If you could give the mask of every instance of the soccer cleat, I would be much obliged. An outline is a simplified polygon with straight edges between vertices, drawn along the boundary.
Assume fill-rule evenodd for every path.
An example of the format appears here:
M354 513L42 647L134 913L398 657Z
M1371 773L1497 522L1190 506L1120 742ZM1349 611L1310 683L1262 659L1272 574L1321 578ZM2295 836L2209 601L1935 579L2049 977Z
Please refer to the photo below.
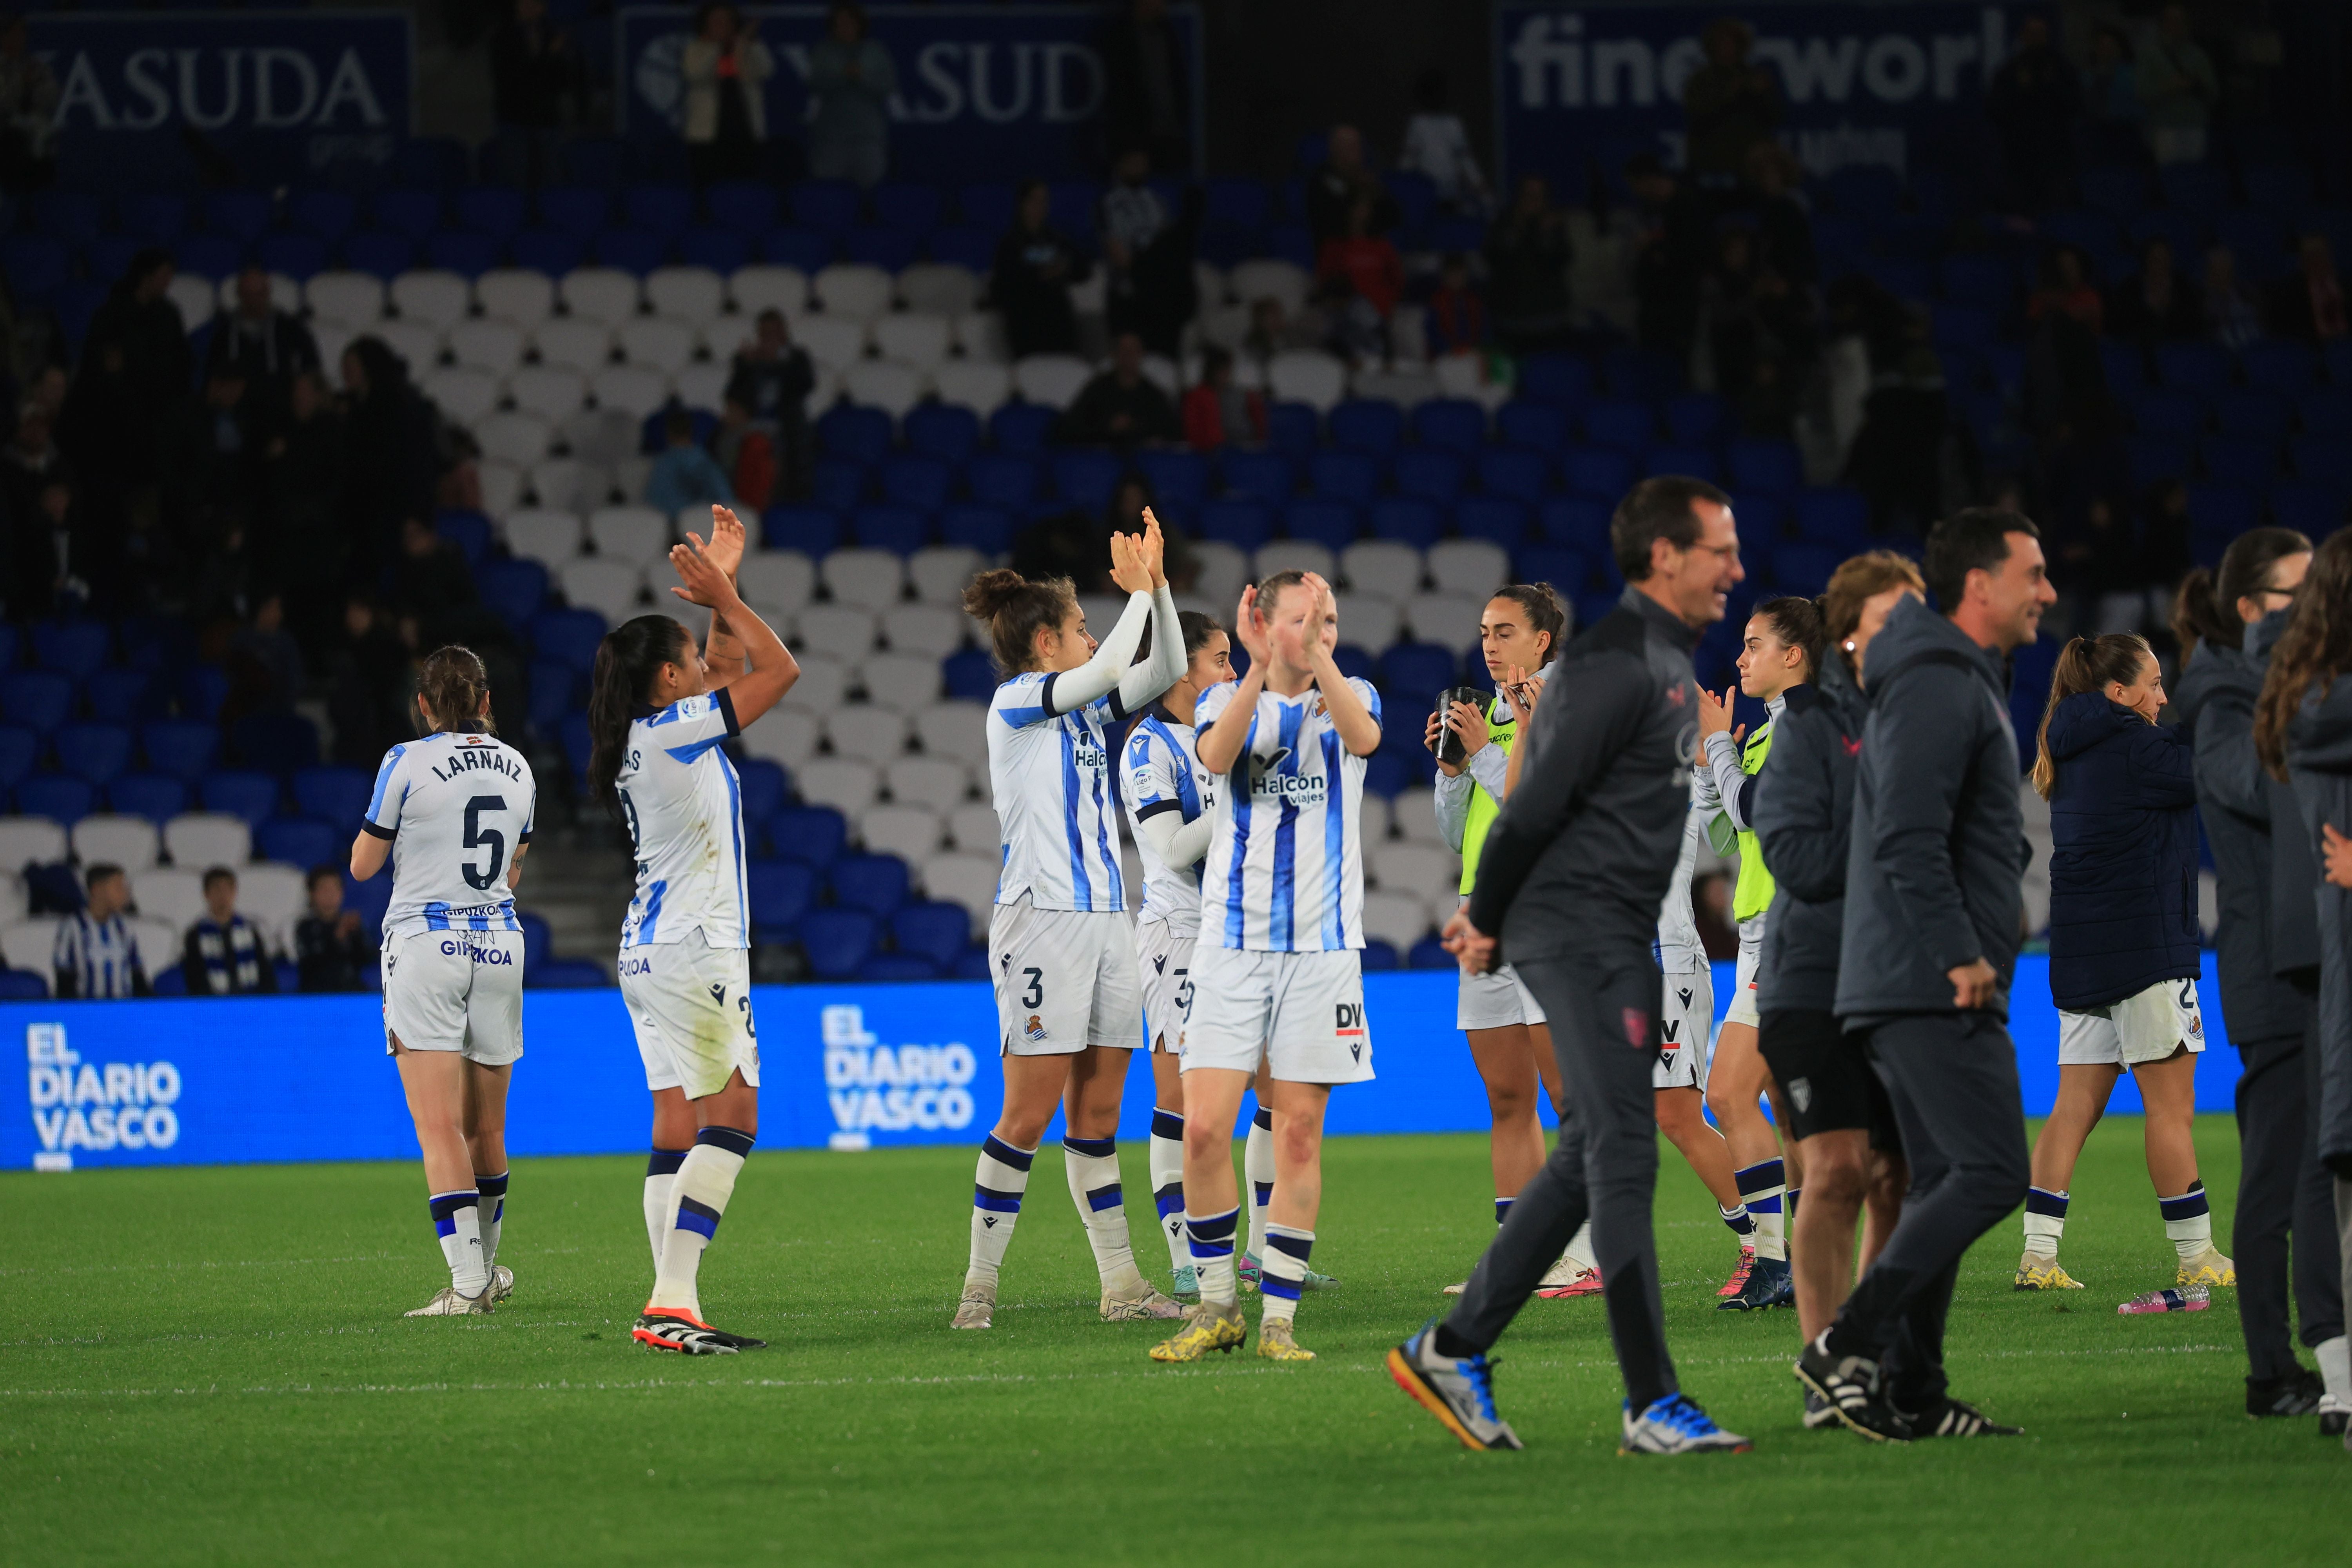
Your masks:
M489 1315L493 1305L489 1288L472 1297L461 1294L452 1286L445 1286L424 1306L403 1314L409 1318L468 1315Z
M1247 1340L1246 1323L1236 1303L1219 1307L1203 1301L1184 1310L1184 1326L1171 1339L1150 1348L1150 1358L1167 1364L1200 1361L1212 1350L1229 1353Z
M1757 1258L1738 1294L1717 1301L1717 1309L1723 1310L1763 1310L1794 1305L1793 1282L1789 1264L1783 1259Z
M2317 1409L2322 1412L2323 1431L2328 1415L2341 1413L2326 1396L2324 1382L2310 1370L2298 1366L2294 1373L2274 1379L2246 1379L2246 1409L2250 1417L2299 1416Z
M1465 1293L1466 1289L1466 1281L1446 1285L1442 1289L1441 1295L1457 1297Z
M2180 1261L2175 1285L2181 1289L2196 1288L2233 1287L2237 1284L2232 1260L2222 1255L2215 1248L2209 1247L2193 1259Z
M514 1286L514 1272L506 1267L494 1265L491 1269L490 1288L488 1293L493 1303L503 1302L512 1296Z
M984 1330L992 1327L995 1296L994 1282L979 1283L967 1279L950 1327L956 1330Z
M1477 1451L1522 1449L1523 1445L1508 1425L1501 1420L1494 1404L1492 1382L1493 1363L1483 1354L1455 1359L1441 1355L1434 1347L1435 1320L1432 1320L1417 1333L1388 1353L1385 1364L1400 1388L1432 1414L1466 1447Z
M2352 1436L2347 1436L2347 1427L2352 1427L2352 1409L2331 1395L2323 1394L2316 1406L2320 1434L2325 1436L2346 1436L2347 1448L2352 1450Z
M649 1308L634 1324L631 1338L651 1348L690 1355L727 1354L765 1348L765 1341L722 1332L678 1308L655 1309Z
M2018 1290L2063 1289L2078 1289L2085 1288L2067 1275L2055 1258L2027 1251L2022 1256L2015 1276L2013 1288Z
M1571 1299L1601 1293L1603 1286L1598 1268L1591 1268L1574 1272L1557 1284L1551 1283L1554 1275L1561 1271L1557 1266L1552 1273L1546 1275L1546 1283L1538 1289L1534 1295L1548 1300Z
M1244 1252L1236 1265L1237 1282L1242 1289L1255 1290L1260 1288L1261 1262L1255 1254ZM1302 1290L1319 1290L1337 1287L1339 1282L1332 1277L1319 1273L1309 1267L1305 1272L1300 1283ZM1458 1289L1446 1292L1459 1294Z
M1826 1347L1828 1330L1808 1343L1792 1369L1800 1382L1826 1403L1833 1418L1850 1430L1874 1441L1908 1442L1912 1435L1907 1423L1880 1394L1878 1363L1860 1356L1835 1356Z
M1310 1362L1316 1359L1315 1352L1303 1348L1297 1342L1293 1323L1286 1320L1261 1321L1256 1353L1262 1358L1278 1362L1296 1363Z
M1186 1264L1174 1269L1171 1295L1177 1300L1187 1302L1198 1300L1199 1289L1196 1268L1193 1265Z
M1752 1245L1742 1245L1740 1251L1740 1260L1735 1270L1717 1292L1718 1298L1730 1298L1739 1295L1746 1286L1756 1261L1756 1253Z
M2203 1287L2193 1287L2187 1289L2165 1289L2137 1296L2118 1306L2117 1312L2123 1315L2151 1315L2173 1312L2206 1310L2210 1303L2209 1291Z
M1636 1418L1627 1400L1623 1405L1620 1455L1671 1455L1715 1452L1748 1452L1754 1447L1748 1439L1720 1429L1696 1402L1679 1391L1654 1402Z
M1837 1415L1822 1394L1808 1387L1803 1390L1804 1401L1802 1425L1808 1430L1830 1428L1839 1425Z
M1106 1292L1100 1297L1099 1310L1102 1321L1121 1322L1175 1320L1183 1316L1184 1308L1176 1301L1145 1283L1139 1295L1118 1296Z
M1906 1418L1915 1437L2017 1436L2024 1435L2021 1427L1996 1423L1970 1405L1948 1398L1921 1415Z

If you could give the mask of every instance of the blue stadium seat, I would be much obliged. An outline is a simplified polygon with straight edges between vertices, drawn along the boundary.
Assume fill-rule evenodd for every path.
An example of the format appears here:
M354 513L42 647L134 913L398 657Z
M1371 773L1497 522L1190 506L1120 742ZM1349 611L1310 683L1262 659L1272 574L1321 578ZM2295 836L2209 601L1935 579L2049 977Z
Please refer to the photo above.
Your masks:
M245 244L251 244L271 226L276 216L275 202L268 191L239 188L209 191L203 199L202 205L205 227Z
M374 228L404 235L413 239L421 239L441 224L445 203L441 191L431 189L392 189L377 192L369 204L370 223Z
M1235 496L1276 506L1288 499L1295 485L1291 462L1283 453L1268 450L1228 449L1222 456L1223 480L1228 491Z
M2167 205L2185 212L2211 218L2231 205L2229 173L2219 164L2178 163L2166 165L2158 171L2158 181Z
M921 900L903 906L890 917L890 931L898 952L918 955L943 968L953 963L971 941L970 913L959 904Z
M932 230L925 241L925 251L933 262L961 266L984 276L992 266L996 239L994 235L976 227L951 226Z
M1013 519L1001 509L979 504L952 504L941 510L939 534L943 544L971 548L988 557L1000 554L1010 549L1013 530Z
M19 655L19 639L15 626L0 622L0 672L15 666Z
M531 618L529 628L533 647L540 657L554 659L583 672L593 668L596 649L607 629L604 616L591 608L546 609Z
M0 238L0 272L5 272L13 290L23 300L45 300L67 283L71 263L68 248L59 240L38 235L19 235Z
M6 792L31 773L41 746L39 737L28 729L16 726L0 726L0 792Z
M31 730L45 737L54 733L67 720L72 710L75 690L71 678L52 670L13 670L0 676L0 720Z
M1642 469L1644 477L1681 475L1714 482L1720 478L1717 458L1712 449L1668 445L1652 446L1643 456Z
M287 199L286 215L289 228L310 235L332 246L352 231L358 221L358 203L353 195L344 191L329 189L310 189L293 192Z
M677 256L681 265L701 267L727 277L750 263L753 255L751 237L730 230L700 226L688 228L678 237Z
M302 768L316 765L319 760L318 732L310 720L293 712L251 714L233 723L230 733L232 751L243 766L284 776Z
M857 910L835 908L811 910L801 922L801 940L813 971L820 978L836 980L852 977L873 949L879 923L873 915Z
M870 955L857 966L855 978L864 983L892 984L928 981L939 978L940 969L930 959L918 954L900 952L877 952Z
M1682 390L1683 374L1679 358L1666 351L1621 346L1609 350L1603 360L1603 378L1612 397L1657 404ZM1923 282L1916 292L1923 296L1927 291Z
M1360 507L1370 504L1379 493L1381 473L1380 463L1367 452L1349 450L1325 450L1315 453L1308 461L1307 484L1315 495Z
M910 876L906 862L894 855L880 853L856 853L841 856L831 867L827 879L837 906L861 910L877 917L887 917L907 900Z
M2195 531L2218 535L2225 540L2253 528L2260 521L2261 507L2260 495L2256 490L2224 485L2201 484L2186 487L2189 513Z
M12 969L0 969L0 1001L25 1002L39 1002L49 995L48 979L40 973Z
M836 247L833 235L801 226L773 227L756 237L761 259L769 264L793 267L811 274L834 261Z
M1481 487L1491 495L1503 496L1531 503L1542 498L1549 487L1549 463L1544 453L1521 447L1496 447L1479 452L1476 462Z
M1497 440L1508 446L1536 452L1548 457L1560 448L1567 440L1567 420L1565 411L1557 405L1535 401L1522 395L1502 405L1496 412L1496 433Z
M1003 405L988 417L992 445L1001 453L1033 456L1043 453L1058 416L1054 409L1041 405L1017 402Z
M1209 178L1204 184L1203 219L1251 230L1262 228L1273 216L1272 202L1265 184L1254 178L1227 176Z
M132 751L132 733L127 727L107 723L69 723L59 727L52 740L61 770L94 785L103 786L129 768Z
M877 463L890 451L892 434L890 416L881 409L844 403L828 410L816 423L820 443L826 455L845 458L866 467Z
M612 205L608 193L601 189L572 186L546 186L538 191L536 205L541 223L584 242L605 227L611 217Z
M307 234L275 232L263 235L253 244L253 261L273 274L282 274L304 282L328 268L330 258L327 242Z
M80 681L106 663L111 637L108 625L95 620L51 620L37 621L31 628L31 647L37 663L43 668L57 671Z
M523 226L529 216L527 201L521 192L499 186L484 185L458 191L452 204L453 216L461 227L501 240L509 238Z
M2232 376L2229 353L2219 345L2208 342L2186 341L2157 344L2155 358L2158 379L2165 386L2192 391L2214 389L2228 384Z
M343 268L374 276L387 281L408 269L416 254L416 242L409 237L385 231L367 230L350 234L339 246Z
M184 783L194 783L210 770L220 747L220 732L215 724L186 720L161 721L146 725L140 735L149 769Z
M117 228L140 245L169 246L187 228L190 214L190 201L185 195L165 191L126 193L116 198L114 213Z
M1082 448L1057 452L1052 460L1051 468L1055 493L1063 500L1091 512L1101 512L1108 507L1124 469L1124 462L1115 454L1103 450Z
M908 506L875 505L861 508L856 515L853 529L854 541L861 548L882 550L904 556L911 554L929 543L929 527L924 512Z
M558 728L557 740L572 772L575 786L584 785L593 746L585 711L575 711L564 717Z
M525 973L528 977L552 957L552 936L551 925L543 917L530 911L518 911L517 921L523 941Z
M751 182L727 182L711 184L704 193L705 210L713 224L746 236L759 235L777 226L781 219L776 190L767 184Z
M2291 214L2300 212L2311 200L2311 184L2309 173L2298 163L2246 163L2240 171L2248 203L2257 207Z
M2340 438L2352 438L2352 387L2315 389L2305 395L2298 404L2297 416L2305 433L2331 436Z
M840 812L829 806L804 805L786 807L772 815L769 824L771 837L781 856L822 868L831 866L841 855L847 835L846 822Z
M1589 568L1582 554L1574 549L1554 544L1524 545L1513 553L1513 573L1515 580L1525 583L1549 583L1568 600L1583 589L1589 578Z
M1633 462L1628 453L1606 447L1581 447L1570 450L1561 458L1561 473L1569 491L1607 500L1612 506L1630 486L1633 479Z
M2084 203L2093 209L2116 218L2129 218L2146 205L2151 194L2147 172L2137 165L2105 163L2088 166L2080 171L2076 181Z
M2342 524L2346 497L2336 487L2310 480L2280 481L2270 488L2268 500L2273 521L2281 526L2297 530L2316 540Z
M802 921L814 905L817 889L817 871L805 862L783 859L753 859L745 868L746 893L752 922L754 940L761 943L795 941Z
M1807 542L1827 545L1851 552L1867 548L1869 525L1869 503L1859 492L1841 487L1816 487L1799 491L1791 506L1791 517L1799 536Z
M2016 264L2007 257L1989 252L1964 252L1945 257L1938 264L1941 291L1944 299L1954 304L1976 306L1999 314L2007 309L2017 292L2019 280Z
M981 442L981 428L978 417L970 408L933 401L910 409L901 421L901 428L908 451L917 456L936 459L956 468L970 460L978 452Z
M2143 488L2167 480L2183 479L2188 473L2194 447L2174 439L2136 435L2125 441L2127 468L2132 484Z
M2352 491L2352 449L2332 437L2306 436L2296 439L2291 444L2295 472L2301 479L2331 486L2340 490Z
M1548 542L1576 548L1591 557L1607 557L1610 549L1609 531L1612 503L1583 495L1547 500L1538 510L1538 531Z
M630 185L622 194L622 209L629 225L665 236L674 236L693 221L695 204L694 193L687 186L648 184Z
M457 545L465 558L469 570L478 570L492 542L492 528L489 520L479 512L452 508L445 508L436 511L434 521L437 536Z
M2231 249L2240 279L2258 285L2275 280L2292 269L2288 227L2275 212L2245 210L2224 212L2213 221L2217 242Z
M2207 479L2215 484L2252 489L2264 487L2275 475L2279 444L2275 437L2241 437L2219 435L2206 437L2200 445L2200 456ZM2336 443L2327 443L2332 450Z
M627 176L635 163L634 149L619 137L579 137L564 144L562 160L564 178L575 184L609 190Z
M943 689L950 700L988 701L999 686L999 678L990 655L979 647L965 647L941 660Z
M1391 401L1369 399L1347 399L1333 407L1328 418L1331 444L1338 448L1384 458L1402 443L1405 423L1402 410Z
M488 235L459 230L437 230L425 238L421 256L425 267L454 272L470 279L500 265L501 241Z
M789 194L789 206L794 224L838 237L856 223L862 205L862 195L856 185L845 181L811 179L801 182Z
M1404 957L1403 966L1412 970L1444 970L1457 963L1434 934L1425 935L1414 943ZM1398 960L1392 946L1389 954L1390 964L1394 967Z
M1486 440L1486 418L1483 405L1466 399L1435 397L1416 405L1409 419L1415 439L1425 447L1466 455L1476 452Z
M1341 551L1359 538L1360 528L1356 510L1345 501L1318 497L1300 498L1288 502L1284 510L1284 535L1288 538L1317 542L1334 552Z
M1590 400L1594 392L1592 370L1587 360L1563 353L1537 353L1520 361L1517 395L1529 401L1575 411Z
M1005 182L974 182L961 185L957 195L957 208L962 222L993 234L1001 233L1009 228L1013 219L1017 198L1014 186Z
M257 857L303 868L335 859L349 844L352 834L326 822L308 817L281 816L262 823L256 832L255 842Z
M1392 798L1413 784L1412 767L1408 758L1391 750L1377 751L1368 759L1362 786L1366 793L1386 799Z
M1803 482L1802 461L1795 447L1790 442L1740 437L1731 442L1727 447L1728 473L1732 485L1743 491L1751 490L1782 496L1798 489Z
M2134 426L2140 435L2189 442L2204 428L2209 412L2204 402L2192 393L2175 391L2147 391L2138 395L2131 405Z
M761 538L766 548L796 550L814 557L821 556L838 547L845 532L840 512L825 507L793 505L772 507L762 514Z
M672 248L671 237L651 230L632 227L607 229L595 236L589 247L596 264L641 276L649 273L668 263Z
M924 249L923 236L909 231L862 226L849 230L840 237L842 259L852 264L876 267L894 274L919 261Z
M1156 503L1194 511L1208 500L1212 477L1207 460L1195 452L1155 449L1135 452L1131 460L1134 468L1141 474Z
M1398 452L1391 468L1391 479L1398 495L1449 506L1462 492L1464 465L1460 458L1450 452L1421 448L1408 448Z
M737 764L741 815L748 824L762 825L784 805L789 793L788 778L782 765L762 758L748 758Z
M587 257L583 239L557 228L541 226L521 230L509 243L509 255L515 267L559 277L582 266Z
M1246 500L1222 500L1207 502L1201 510L1198 525L1202 539L1231 545L1246 552L1257 550L1273 537L1272 517L1267 508L1261 502Z
M529 698L526 712L531 731L547 738L557 734L564 719L580 705L573 698L584 677L583 672L557 660L535 658L530 663L525 675Z
M178 271L215 282L231 277L244 266L245 247L231 238L201 233L185 235L173 244L171 247Z
M818 506L844 514L863 502L869 489L869 468L855 460L834 457L822 458L813 466L809 485L809 500Z
M894 505L910 507L926 513L934 512L946 503L953 483L953 472L948 464L935 458L911 454L890 454L882 460L879 475L880 488L884 499Z
M519 632L524 629L545 598L549 580L544 566L533 560L517 557L485 561L475 570L476 587L483 603Z
M2224 435L2266 438L2274 443L2285 435L2293 416L2293 405L2282 393L2253 388L2222 388L2211 398L2211 410L2216 426ZM2139 420L2142 430L2149 430L2144 416ZM2194 426L2182 434L2193 434ZM2147 433L2168 433L2158 429Z
M227 695L229 685L226 671L217 664L197 662L180 670L176 683L176 693L181 715L184 718L210 721L217 718Z
M1443 535L1444 521L1437 504L1429 500L1408 494L1377 500L1370 510L1370 521L1374 538L1405 544L1425 551Z
M1457 502L1453 511L1456 531L1465 537L1487 541L1511 550L1522 542L1528 531L1528 511L1523 502L1507 496L1488 495L1467 497Z
M105 198L94 193L64 189L50 189L29 193L25 198L28 230L69 245L83 245L98 238L105 222Z
M15 808L19 815L47 817L68 827L95 810L96 795L92 786L82 780L63 773L33 774L18 785L15 793Z
M354 766L329 765L299 769L290 780L295 806L301 814L354 832L370 802L373 781L370 773Z
M1583 423L1586 438L1605 447L1626 450L1638 450L1650 445L1655 435L1655 416L1648 405L1620 399L1598 402L1586 408Z
M973 458L965 471L966 483L973 501L1015 513L1024 510L1036 500L1039 483L1039 466L1030 457L1001 454L984 454Z
M1722 399L1711 394L1692 393L1671 399L1666 405L1666 425L1675 443L1689 447L1712 447L1719 441L1728 425L1727 410Z
M105 788L109 811L144 817L160 825L186 810L190 793L182 782L165 775L146 773L123 774L112 780Z
M2314 384L2319 368L2318 356L2308 345L2289 340L2265 340L2247 346L2241 360L2249 386L2292 396L2297 395Z
M1776 585L1793 593L1813 595L1820 594L1843 556L1840 549L1831 545L1795 541L1776 542L1771 553L1772 579Z

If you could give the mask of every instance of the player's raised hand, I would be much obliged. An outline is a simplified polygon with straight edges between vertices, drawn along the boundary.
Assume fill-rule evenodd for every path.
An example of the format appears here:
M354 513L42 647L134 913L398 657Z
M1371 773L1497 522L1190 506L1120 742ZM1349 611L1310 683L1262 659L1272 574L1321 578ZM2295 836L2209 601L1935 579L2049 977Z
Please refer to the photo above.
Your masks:
M1269 635L1265 620L1259 609L1256 586L1253 584L1244 585L1238 603L1235 623L1235 634L1254 665L1261 664L1269 656Z
M1523 734L1531 720L1540 698L1542 678L1531 676L1523 667L1508 667L1506 680L1499 689Z
M681 578L681 585L673 587L670 592L689 603L719 610L741 604L730 577L703 549L698 540L689 533L688 541L671 547L670 561Z
M1720 700L1702 683L1697 683L1698 728L1702 744L1707 736L1728 732L1736 744L1745 734L1745 726L1733 727L1731 716L1737 691L1737 686L1727 686Z
M707 557L731 579L737 575L747 545L747 531L736 513L728 508L714 503L711 508L713 527L707 543L698 541Z
M1114 531L1110 537L1112 562L1110 575L1113 582L1120 591L1127 593L1150 592L1153 586L1151 569L1143 557L1140 538Z
M1305 624L1313 630L1313 639L1307 644L1310 652L1318 651L1328 657L1336 647L1338 636L1335 595L1328 583L1318 574L1309 572L1304 574L1304 583L1312 594Z
M1165 542L1161 526L1153 510L1148 506L1141 510L1145 528L1140 542L1142 553L1151 574L1153 591L1169 585L1164 567Z

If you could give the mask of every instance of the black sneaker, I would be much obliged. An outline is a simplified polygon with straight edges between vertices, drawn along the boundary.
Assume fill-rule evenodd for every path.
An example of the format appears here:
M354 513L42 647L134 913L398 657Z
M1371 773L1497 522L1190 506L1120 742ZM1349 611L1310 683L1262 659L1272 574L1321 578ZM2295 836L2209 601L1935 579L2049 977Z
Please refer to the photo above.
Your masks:
M726 1354L767 1348L764 1341L721 1331L682 1311L675 1309L646 1312L633 1325L632 1338L652 1348L690 1355Z
M1906 1418L1913 1437L2022 1436L2022 1427L1996 1423L1970 1405L1947 1397L1922 1414Z
M1913 1435L1901 1415L1884 1400L1879 1391L1878 1363L1859 1356L1834 1356L1826 1347L1827 1331L1807 1344L1792 1370L1798 1380L1824 1401L1835 1421L1872 1441L1908 1442Z
M1835 1427L1840 1424L1833 1409L1823 1396L1808 1386L1804 1390L1802 1426L1809 1430Z
M2291 1417L2307 1414L2318 1407L2325 1390L2324 1383L2314 1372L2298 1366L2294 1373L2272 1379L2246 1378L2246 1412L2252 1417Z

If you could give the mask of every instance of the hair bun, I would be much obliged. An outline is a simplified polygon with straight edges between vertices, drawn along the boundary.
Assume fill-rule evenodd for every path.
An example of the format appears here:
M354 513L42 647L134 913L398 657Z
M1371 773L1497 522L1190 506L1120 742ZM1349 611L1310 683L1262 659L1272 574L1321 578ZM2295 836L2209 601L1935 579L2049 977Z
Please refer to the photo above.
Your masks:
M983 621L991 620L1012 602L1028 584L1019 573L1009 568L995 568L978 574L966 587L962 602L966 614Z

